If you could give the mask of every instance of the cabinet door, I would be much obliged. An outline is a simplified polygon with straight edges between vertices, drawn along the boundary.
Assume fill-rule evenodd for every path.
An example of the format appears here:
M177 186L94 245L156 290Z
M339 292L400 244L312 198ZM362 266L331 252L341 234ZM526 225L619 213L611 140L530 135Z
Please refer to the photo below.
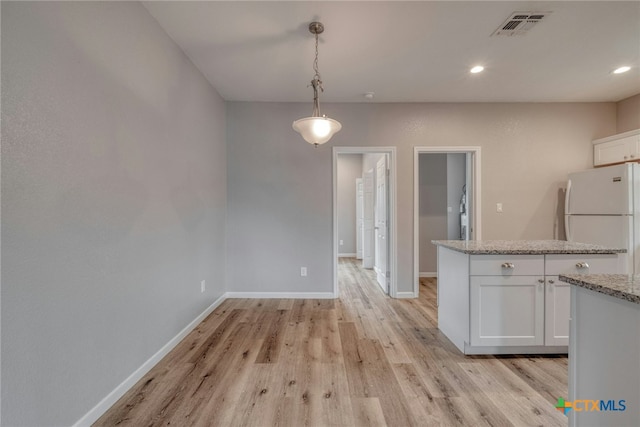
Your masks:
M564 282L559 281L557 276L546 276L545 291L545 345L550 346L561 346L568 345L569 341L570 296L570 285Z
M638 159L639 140L637 135L627 137L594 145L594 166L633 161Z
M521 346L544 345L544 276L471 276L470 281L471 298L470 305L471 346Z

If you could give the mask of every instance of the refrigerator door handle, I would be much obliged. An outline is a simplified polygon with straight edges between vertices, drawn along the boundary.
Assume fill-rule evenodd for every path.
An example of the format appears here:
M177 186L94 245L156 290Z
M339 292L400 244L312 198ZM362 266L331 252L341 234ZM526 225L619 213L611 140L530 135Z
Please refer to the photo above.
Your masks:
M569 212L571 187L571 180L567 180L567 187L565 195L565 216L564 214L565 222L565 236L567 241L572 241L570 230Z

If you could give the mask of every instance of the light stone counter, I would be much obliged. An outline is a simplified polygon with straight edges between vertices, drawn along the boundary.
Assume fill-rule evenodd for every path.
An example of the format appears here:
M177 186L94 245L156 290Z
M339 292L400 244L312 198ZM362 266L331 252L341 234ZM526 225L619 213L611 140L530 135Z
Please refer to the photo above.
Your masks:
M640 304L640 275L604 274L593 274L583 275L571 274L569 275L560 275L559 279L567 283L588 289L620 299Z
M620 248L610 248L598 245L581 243L576 243L557 240L472 240L468 241L454 240L433 240L432 243L455 251L471 255L535 255L558 254L603 254L626 253L626 249Z

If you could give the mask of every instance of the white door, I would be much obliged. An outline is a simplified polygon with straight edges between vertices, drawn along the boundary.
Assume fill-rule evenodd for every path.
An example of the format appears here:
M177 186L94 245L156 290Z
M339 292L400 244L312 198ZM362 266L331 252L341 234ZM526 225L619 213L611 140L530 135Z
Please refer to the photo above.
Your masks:
M363 268L373 269L374 265L374 174L373 169L371 169L364 173L363 180Z
M470 276L471 299L470 306L471 346L528 346L544 344L544 276Z
M378 283L386 294L388 292L387 275L387 254L388 250L387 245L387 188L387 167L386 156L383 156L378 162L376 166L376 179L375 183L376 187L375 232L376 230L375 249L375 264L374 269L376 273Z
M363 259L363 235L364 221L363 210L364 196L363 183L362 178L357 178L356 181L356 259Z

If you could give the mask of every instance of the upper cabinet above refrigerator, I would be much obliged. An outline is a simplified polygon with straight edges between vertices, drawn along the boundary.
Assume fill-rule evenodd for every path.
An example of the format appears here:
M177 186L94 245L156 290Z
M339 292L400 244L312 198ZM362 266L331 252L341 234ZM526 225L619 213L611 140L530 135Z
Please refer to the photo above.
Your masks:
M640 161L640 129L592 141L593 142L594 158L594 166L600 166L620 163Z

